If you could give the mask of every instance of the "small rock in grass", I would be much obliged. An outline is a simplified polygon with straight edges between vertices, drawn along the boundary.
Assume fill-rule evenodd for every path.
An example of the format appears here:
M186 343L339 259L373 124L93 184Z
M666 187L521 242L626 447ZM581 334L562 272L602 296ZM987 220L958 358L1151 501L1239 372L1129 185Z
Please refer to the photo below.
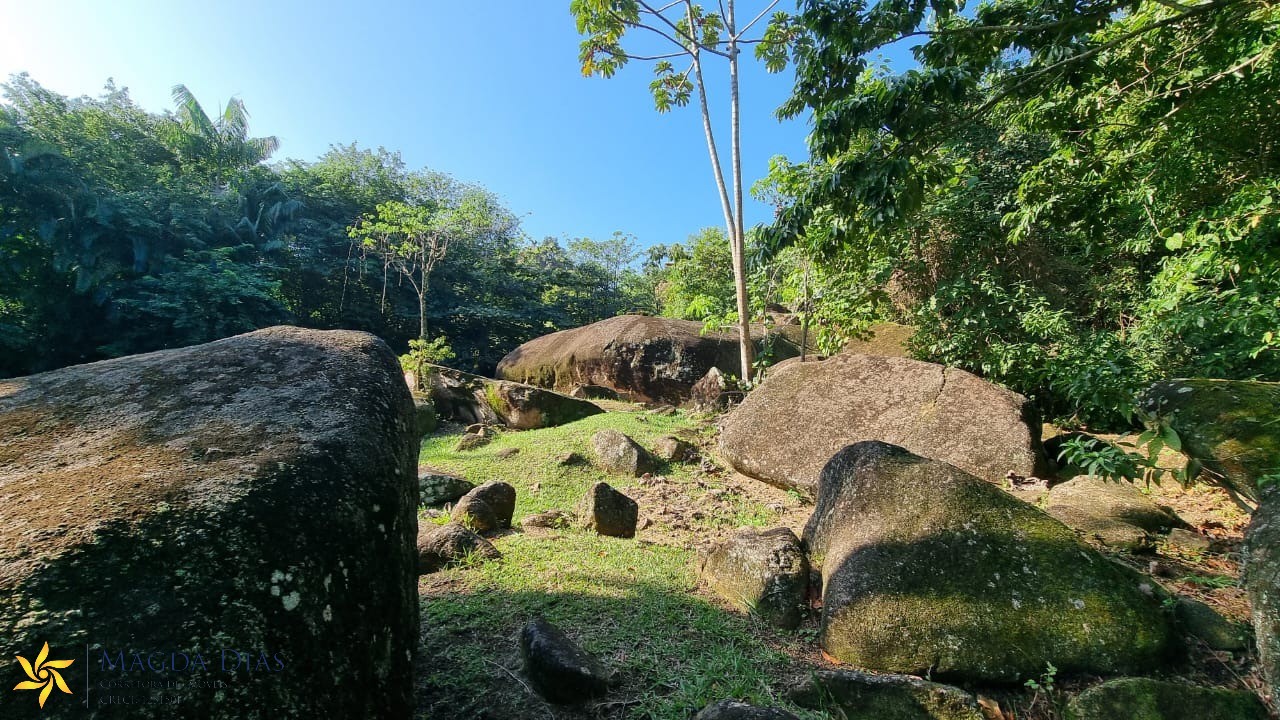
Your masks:
M798 720L797 716L789 712L773 708L762 708L731 700L724 700L704 708L695 716L694 720Z
M559 529L568 528L571 524L571 517L566 513L557 509L554 509L543 512L529 515L524 517L521 522L522 527L528 528L533 527L555 529Z
M457 523L450 523L443 526L421 525L417 540L418 564L418 574L431 573L462 560L470 554L486 559L496 559L501 557L500 552L487 540Z
M561 466L565 466L580 465L586 463L586 458L579 453L575 452L566 452L558 456L556 460L557 464Z
M505 482L495 481L478 486L462 497L451 513L454 520L479 532L487 532L510 527L515 504L516 492L514 487Z
M607 471L636 477L655 469L652 455L628 436L616 430L606 429L597 432L592 437L591 442L600 466Z
M851 718L862 718L918 720L985 720L973 695L958 688L928 681L910 675L876 674L853 670L834 670L813 673L788 693L792 701L803 707L829 709L833 706Z
M462 525L476 532L483 533L491 532L501 527L496 514L492 508L482 500L466 495L454 506L450 514L452 521Z
M802 620L802 608L806 603L810 568L806 557L794 532L787 527L763 531L755 528L741 528L732 536L713 547L702 561L701 573L713 590L742 609L756 614L771 624L786 629L795 629Z
M476 486L461 477L428 469L419 469L419 503L424 506L438 505L456 501Z
M526 674L539 694L551 702L559 704L577 703L606 694L608 690L608 676L596 658L584 651L560 629L540 617L525 625L521 632L520 643Z
M655 443L654 450L654 455L665 461L672 462L682 462L693 459L696 454L693 445L675 436L664 436Z
M603 535L624 538L634 538L638 517L638 504L632 499L603 482L596 482L584 497L582 505L582 516L585 527Z
M495 452L495 457L499 459L508 459L517 455L521 451L517 448L505 448Z
M485 434L468 433L460 437L455 447L455 452L461 452L476 449L485 445L491 441L491 437Z

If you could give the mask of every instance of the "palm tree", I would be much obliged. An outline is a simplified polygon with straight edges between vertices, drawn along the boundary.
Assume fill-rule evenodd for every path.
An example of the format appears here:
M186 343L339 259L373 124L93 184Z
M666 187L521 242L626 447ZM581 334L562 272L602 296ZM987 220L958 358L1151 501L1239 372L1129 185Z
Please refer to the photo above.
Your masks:
M252 138L248 136L249 115L242 100L232 97L226 107L215 119L210 117L188 88L182 84L173 86L172 95L176 108L168 135L169 143L182 161L205 165L218 176L251 167L270 158L279 147L279 140L274 136Z

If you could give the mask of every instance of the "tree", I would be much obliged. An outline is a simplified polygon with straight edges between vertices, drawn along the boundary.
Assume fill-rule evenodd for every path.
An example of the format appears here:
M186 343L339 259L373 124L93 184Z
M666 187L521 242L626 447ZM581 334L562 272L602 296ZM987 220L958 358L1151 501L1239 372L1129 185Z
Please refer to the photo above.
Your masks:
M748 40L747 35L779 2L774 0L742 27L737 24L735 0L721 2L717 13L689 0L678 0L656 7L645 0L572 0L570 7L580 34L586 36L579 47L583 75L611 77L630 60L654 61L655 78L650 85L658 112L686 105L696 92L715 183L719 194L730 248L736 300L742 376L745 381L751 378L753 346L750 331L751 316L747 285L740 142L739 93L739 55L744 45L757 44L756 52L771 70L781 69L792 26L786 14L778 13L762 37ZM703 60L710 55L728 61L730 158L732 187L726 182L708 103ZM642 30L673 46L674 50L652 54L636 54L623 49L622 41L628 30ZM686 69L678 71L671 61L678 58L689 62Z
M797 53L797 86L784 112L814 112L810 162L785 171L785 200L777 221L765 234L764 255L775 256L786 246L799 247L826 265L849 264L897 306L887 312L917 322L916 351L925 357L970 369L1033 396L1052 418L1103 425L1124 425L1133 388L1159 376L1279 377L1280 277L1280 119L1273 110L1280 44L1275 8L1257 1L1053 3L1036 0L995 0L964 16L944 0L907 4L886 1L853 8L847 2L809 2L795 22L807 34ZM912 41L920 66L897 74L873 64L879 48Z
M181 83L172 87L172 95L176 108L173 121L167 128L166 137L183 162L201 165L213 172L218 179L223 179L226 173L261 163L270 158L279 147L279 140L273 136L249 138L249 115L243 101L232 97L217 118L211 118L188 88Z
M427 299L430 288L430 277L437 264L444 259L453 241L495 231L505 219L499 217L497 205L490 194L477 188L461 186L446 176L434 173L423 176L411 202L393 201L379 204L375 213L366 216L350 228L349 235L364 250L382 259L384 272L383 293L385 302L387 274L391 269L412 287L418 301L419 341L428 343Z
M663 315L682 319L705 321L711 318L722 317L735 301L735 290L730 270L733 261L723 230L710 226L690 236L684 245L674 246L668 251L671 259L658 290Z

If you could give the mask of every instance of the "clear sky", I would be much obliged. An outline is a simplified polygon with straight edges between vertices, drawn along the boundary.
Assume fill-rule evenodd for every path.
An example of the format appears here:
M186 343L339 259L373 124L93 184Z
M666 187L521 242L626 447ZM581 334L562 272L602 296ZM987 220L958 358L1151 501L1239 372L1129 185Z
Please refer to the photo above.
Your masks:
M243 98L251 116L251 134L279 136L282 148L275 158L315 159L335 142L399 150L411 168L429 167L490 188L518 215L529 236L606 237L618 230L634 234L642 245L680 241L701 227L723 224L697 108L692 105L661 116L654 111L648 89L652 64L635 62L612 79L582 78L577 59L578 38L566 0L417 1L233 0L190 2L179 0L0 0L0 77L24 71L46 87L67 95L98 94L108 77L127 87L138 104L154 112L171 107L170 87L184 82L211 113L232 96ZM766 174L768 159L775 154L804 158L805 121L777 122L772 111L790 94L790 74L769 75L747 53L742 84L743 166L747 184ZM712 95L713 116L723 130L717 139L727 161L727 100L723 92ZM771 209L748 199L747 226L770 219ZM709 65L708 85L725 85L726 68L719 62ZM752 17L767 2L740 0L738 17Z

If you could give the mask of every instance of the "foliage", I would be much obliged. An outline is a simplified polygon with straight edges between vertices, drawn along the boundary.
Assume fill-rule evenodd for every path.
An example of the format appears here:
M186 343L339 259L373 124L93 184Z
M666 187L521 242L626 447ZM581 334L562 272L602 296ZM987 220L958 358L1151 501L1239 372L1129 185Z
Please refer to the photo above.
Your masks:
M463 187L438 172L411 175L411 202L393 201L379 203L374 213L365 215L348 229L348 234L364 253L372 254L382 261L383 279L382 295L384 307L389 271L394 269L398 278L409 284L417 300L419 325L418 339L425 342L427 338L427 298L430 291L430 277L437 264L444 260L452 243L473 240L483 234L505 235L514 229L515 222L490 194L478 188Z
M703 321L721 318L734 312L734 290L731 266L731 253L724 231L718 228L705 228L687 238L686 244L676 244L665 249L666 267L657 290L662 315L674 318Z
M417 338L409 340L409 352L399 357L401 367L414 373L417 378L421 379L424 375L424 366L430 364L438 365L447 363L457 357L444 336L438 336L428 341Z
M199 343L283 322L321 329L346 328L370 331L402 349L419 336L443 337L462 368L487 373L512 347L541 334L598 320L626 309L653 307L638 273L630 267L631 239L620 235L602 242L600 253L584 238L572 255L555 240L528 243L511 214L483 189L462 185L432 170L410 170L397 152L339 144L313 163L291 160L266 166L277 141L250 135L246 105L236 98L212 117L182 85L174 89L176 111L158 115L138 109L126 91L109 84L101 97L65 98L19 74L3 87L9 104L0 106L0 376L24 374L107 357ZM448 241L447 260L432 267L427 279L412 263L411 242L431 236ZM382 263L388 258L404 266L407 276ZM348 230L354 226L360 242L354 246Z
M854 268L858 299L825 323L874 315L917 323L916 350L919 356L964 367L1032 396L1052 418L1102 427L1123 427L1133 389L1156 377L1191 376L1280 379L1276 332L1280 325L1280 221L1276 203L1280 115L1274 113L1280 10L1258 0L1218 0L1197 4L1121 1L1071 5L1030 0L994 0L968 12L949 0L855 4L812 0L791 23L798 83L782 114L814 113L810 161L800 166L776 162L769 187L780 208L777 221L761 235L760 260L775 263L787 247L819 267ZM919 67L897 74L875 64L879 50L898 42L912 43Z
M1134 442L1123 438L1114 444L1092 437L1075 437L1065 442L1058 460L1085 471L1089 476L1118 481L1157 483L1166 475L1186 484L1190 484L1191 474L1183 467L1166 467L1159 464L1158 455L1165 445L1172 447L1177 445L1177 437L1170 427L1164 426L1160 428L1145 431Z
M737 21L737 0L722 0L712 9L689 0L665 3L659 6L643 0L571 0L569 7L580 35L579 56L583 76L611 77L631 60L653 62L654 78L649 86L657 112L664 113L697 99L704 134L725 223L733 283L742 377L749 381L753 371L749 297L746 266L746 231L743 217L739 85L739 57L744 46L756 45L756 55L771 73L781 70L799 34L787 13L774 13L763 35L754 39L747 36L778 3L771 1L740 26ZM718 57L727 63L730 180L726 179L709 102L704 62ZM663 52L638 52L623 45L628 33L636 30L661 43ZM706 315L715 312L707 295L695 311ZM672 61L685 65L681 70Z

